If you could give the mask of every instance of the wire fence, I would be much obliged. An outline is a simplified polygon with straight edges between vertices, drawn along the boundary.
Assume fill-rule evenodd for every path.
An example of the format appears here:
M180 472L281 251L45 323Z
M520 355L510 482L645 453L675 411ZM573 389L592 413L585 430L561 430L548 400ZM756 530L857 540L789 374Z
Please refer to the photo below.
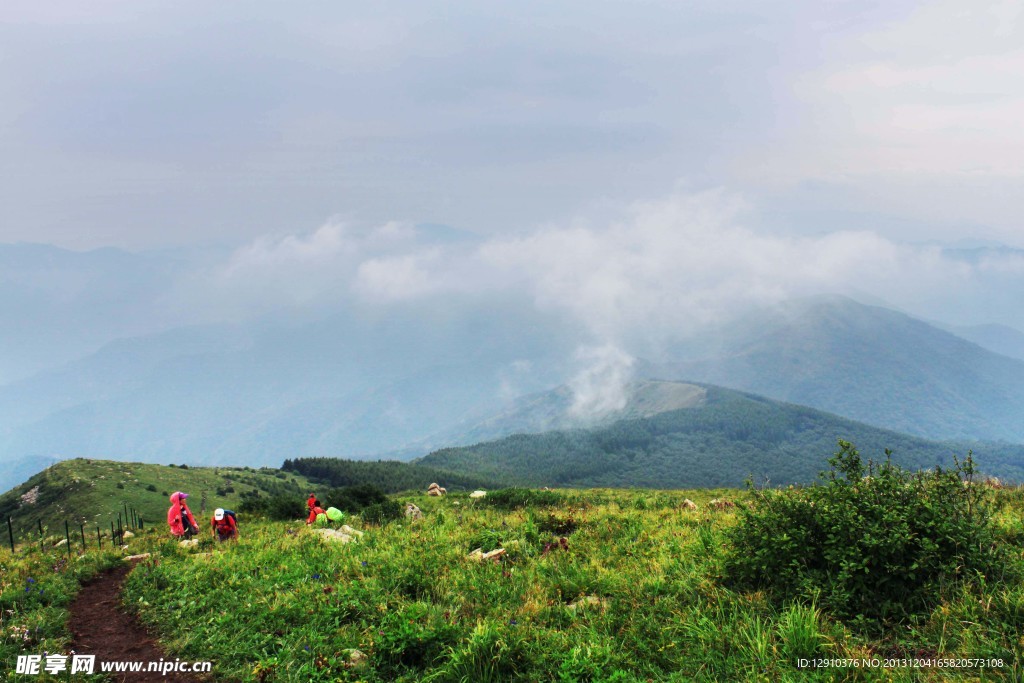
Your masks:
M115 525L112 512L108 536L99 524L95 524L95 542L92 537L92 524L87 525L82 523L76 525L64 520L63 524L64 538L55 543L49 529L43 525L42 520L37 520L36 527L22 528L19 535L15 533L15 523L12 516L7 516L7 531L9 546L12 554L17 554L19 547L24 551L38 547L41 552L45 552L48 542L51 548L65 546L69 559L80 542L79 550L85 553L93 544L98 551L103 549L105 535L111 545L124 546L126 532L133 532L144 530L145 526L144 520L137 510L125 503L116 513L117 520Z

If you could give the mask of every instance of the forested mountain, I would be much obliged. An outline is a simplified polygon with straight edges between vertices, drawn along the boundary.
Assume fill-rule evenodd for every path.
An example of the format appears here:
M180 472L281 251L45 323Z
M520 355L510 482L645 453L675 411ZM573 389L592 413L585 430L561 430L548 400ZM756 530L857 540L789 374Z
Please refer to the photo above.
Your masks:
M988 351L971 342L909 316L881 307L867 306L845 298L832 297L801 301L752 315L725 328L679 345L674 351L677 361L646 365L641 371L652 377L707 382L816 408L882 427L934 439L980 439L1024 442L1024 362Z
M1024 447L1004 444L937 442L877 428L814 409L707 385L704 399L692 406L637 419L627 419L589 429L575 429L537 434L520 434L467 447L440 449L416 461L420 464L495 479L506 483L536 486L633 486L661 488L740 486L748 476L778 484L811 481L826 465L826 460L835 450L838 438L853 441L865 456L884 460L884 449L892 449L896 462L915 468L951 464L954 453L963 458L971 447L983 472L1019 480L1024 478Z

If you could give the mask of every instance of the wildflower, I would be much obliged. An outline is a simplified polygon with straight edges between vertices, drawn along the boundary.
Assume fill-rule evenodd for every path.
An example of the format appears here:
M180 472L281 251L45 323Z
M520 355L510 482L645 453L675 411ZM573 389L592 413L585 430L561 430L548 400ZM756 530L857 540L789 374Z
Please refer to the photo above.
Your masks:
M511 619L510 621L510 625L512 626L516 626L517 624L517 620L515 619Z
M366 567L368 565L367 561L362 561L362 566Z
M314 580L318 580L322 577L321 576L318 572L317 574L313 574L312 577Z
M27 582L31 584L34 583L35 583L35 579L30 577L27 580Z

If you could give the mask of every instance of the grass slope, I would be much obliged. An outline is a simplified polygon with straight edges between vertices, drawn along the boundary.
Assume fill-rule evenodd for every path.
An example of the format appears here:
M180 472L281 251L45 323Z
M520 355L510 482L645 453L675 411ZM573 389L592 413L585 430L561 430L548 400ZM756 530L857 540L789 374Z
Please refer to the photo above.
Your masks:
M597 428L517 435L468 447L441 449L421 458L417 463L498 480L508 484L593 487L608 486L666 488L741 486L748 475L778 484L812 481L826 465L822 454L831 452L840 438L855 442L867 454L879 458L887 447L894 451L897 462L916 469L949 464L953 453L963 456L972 447L981 471L1014 480L1024 480L1024 446L935 442L863 424L814 409L708 385L704 399L694 407L664 413L643 419L625 420Z
M266 468L260 469L229 467L186 467L81 459L72 459L55 464L0 497L0 521L11 515L17 537L37 537L39 522L62 534L65 519L76 530L81 523L94 533L96 526L109 530L111 520L116 524L118 511L124 516L125 506L138 512L146 523L165 528L170 493L181 490L190 494L189 504L195 515L199 516L205 495L205 511L209 516L216 507L238 508L243 492L259 491L261 495L291 492L302 501L309 492L311 484L304 476ZM21 499L32 491L35 503Z
M398 497L424 509L422 521L375 527L349 520L366 533L357 543L327 544L301 523L247 522L239 542L217 545L207 540L190 553L155 530L130 541L130 552L154 552L130 576L124 601L159 633L172 658L215 662L214 680L268 683L358 681L806 681L963 681L965 670L890 668L799 669L797 658L985 658L988 668L966 670L967 680L1022 680L1024 585L1003 583L995 576L970 582L957 594L916 620L873 632L835 618L811 603L771 603L762 592L735 590L721 581L727 531L737 520L731 512L713 512L707 504L713 496L742 501L743 493L718 490L680 491L590 490L553 492L550 506L504 509L457 494L436 500L421 494ZM53 568L64 554L27 549L14 556L1 548L3 627L22 636L0 639L0 665L12 667L18 653L66 651L61 614L73 589L68 581L108 562L106 556ZM993 522L1021 564L1024 491L1000 490ZM499 546L509 551L500 563L467 560L469 550ZM559 534L567 536L567 549L544 550ZM697 511L683 509L687 496L698 503Z

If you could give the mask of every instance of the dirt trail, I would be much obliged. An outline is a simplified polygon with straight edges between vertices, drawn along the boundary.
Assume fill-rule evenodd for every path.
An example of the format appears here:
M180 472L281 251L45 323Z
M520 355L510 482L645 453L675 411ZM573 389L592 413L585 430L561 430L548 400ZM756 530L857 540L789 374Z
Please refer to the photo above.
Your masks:
M98 575L83 585L70 610L69 624L72 635L72 647L77 653L96 656L96 672L99 673L99 662L128 661L157 662L166 657L141 623L122 608L120 595L123 583L132 566L126 564ZM205 680L190 674L149 672L119 673L112 674L118 683L200 683Z

